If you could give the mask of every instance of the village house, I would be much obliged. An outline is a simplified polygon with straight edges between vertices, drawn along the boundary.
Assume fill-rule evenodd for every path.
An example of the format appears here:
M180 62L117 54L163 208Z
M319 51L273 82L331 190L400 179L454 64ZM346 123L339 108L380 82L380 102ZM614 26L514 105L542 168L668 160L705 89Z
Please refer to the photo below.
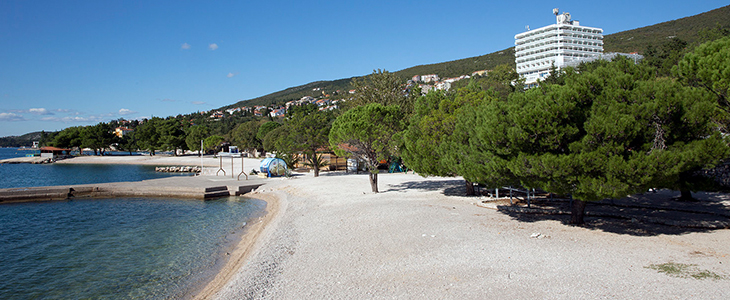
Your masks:
M231 108L226 110L227 113L231 115L232 115L236 112L241 111L241 108L239 107L235 108Z
M211 118L216 119L220 119L224 117L224 115L222 111L217 111L213 113L208 117Z
M114 133L117 137L121 138L125 135L135 131L126 127L116 127Z
M440 80L439 76L435 74L430 74L428 75L420 75L420 82L430 83L431 82L436 82Z
M270 116L272 117L276 117L283 116L286 114L286 109L284 108L278 108L280 109L275 109L270 112Z

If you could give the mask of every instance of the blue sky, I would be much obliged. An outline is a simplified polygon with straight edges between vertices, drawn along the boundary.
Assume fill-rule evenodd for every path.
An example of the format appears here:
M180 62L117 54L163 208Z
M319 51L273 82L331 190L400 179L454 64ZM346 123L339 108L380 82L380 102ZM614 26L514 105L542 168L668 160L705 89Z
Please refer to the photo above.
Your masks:
M523 31L526 25L536 28L553 23L552 7L568 12L583 25L603 28L605 35L693 15L728 5L727 1L611 1L552 1L481 1L75 1L26 1L4 0L0 2L0 136L17 135L40 130L53 131L72 126L89 125L120 118L133 119L154 116L167 116L208 110L318 80L330 80L365 75L377 68L396 71L417 65L435 63L486 54L513 46L514 35Z

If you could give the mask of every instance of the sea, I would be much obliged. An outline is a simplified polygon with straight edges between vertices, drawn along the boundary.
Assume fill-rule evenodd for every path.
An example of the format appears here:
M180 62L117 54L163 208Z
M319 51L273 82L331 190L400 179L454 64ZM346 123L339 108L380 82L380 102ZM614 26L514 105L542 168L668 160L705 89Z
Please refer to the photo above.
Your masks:
M0 299L170 299L189 298L209 281L226 262L227 252L231 251L252 220L263 215L267 204L263 201L241 197L229 197L208 201L167 198L138 198L82 199L46 202L5 204L0 205ZM30 170L93 180L101 173L107 173L105 181L138 180L154 178L139 169L116 170L97 166L67 170L64 165L26 165ZM35 177L40 181L32 181L22 172L9 172L3 168L23 165L0 165L0 171L4 181L13 180L12 176L23 176L30 186L44 186L57 181L44 181L42 174ZM66 181L58 184L88 183L92 181ZM11 150L3 148L0 153Z
M0 164L0 188L10 188L44 186L86 184L131 181L137 181L174 176L192 176L185 173L169 173L155 172L155 166L129 165L87 164ZM20 157L35 153L34 151L15 148L0 148L0 160L9 158ZM112 152L112 155L127 155L129 154ZM142 155L137 152L133 155Z

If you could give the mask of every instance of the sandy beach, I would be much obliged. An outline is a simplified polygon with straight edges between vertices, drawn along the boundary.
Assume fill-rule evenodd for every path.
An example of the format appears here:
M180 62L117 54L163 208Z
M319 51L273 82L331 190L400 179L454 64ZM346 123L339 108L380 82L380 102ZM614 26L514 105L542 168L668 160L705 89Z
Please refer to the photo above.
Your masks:
M201 299L409 299L413 298L434 299L536 298L559 299L635 298L654 299L726 299L730 297L730 229L677 228L642 223L635 219L623 220L587 218L587 226L579 227L563 224L569 216L533 215L517 215L478 205L484 198L463 196L462 181L457 178L425 178L412 174L383 174L379 176L381 193L371 193L366 174L327 172L316 178L307 172L289 179L279 178L267 179L265 184L250 195L267 201L267 215L250 228L221 272L196 298ZM716 202L729 211L730 203L724 200ZM216 169L218 161L214 160L207 168ZM209 174L199 178L209 180L217 178ZM680 269L675 273L660 272L673 269Z

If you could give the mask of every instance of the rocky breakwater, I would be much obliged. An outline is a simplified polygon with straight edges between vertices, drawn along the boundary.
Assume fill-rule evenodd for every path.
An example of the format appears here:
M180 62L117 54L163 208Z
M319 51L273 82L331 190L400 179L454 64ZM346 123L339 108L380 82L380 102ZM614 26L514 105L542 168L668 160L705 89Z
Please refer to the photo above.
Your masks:
M155 170L157 172L161 172L186 173L200 173L201 171L201 167L199 166L169 166L165 167L156 167Z

